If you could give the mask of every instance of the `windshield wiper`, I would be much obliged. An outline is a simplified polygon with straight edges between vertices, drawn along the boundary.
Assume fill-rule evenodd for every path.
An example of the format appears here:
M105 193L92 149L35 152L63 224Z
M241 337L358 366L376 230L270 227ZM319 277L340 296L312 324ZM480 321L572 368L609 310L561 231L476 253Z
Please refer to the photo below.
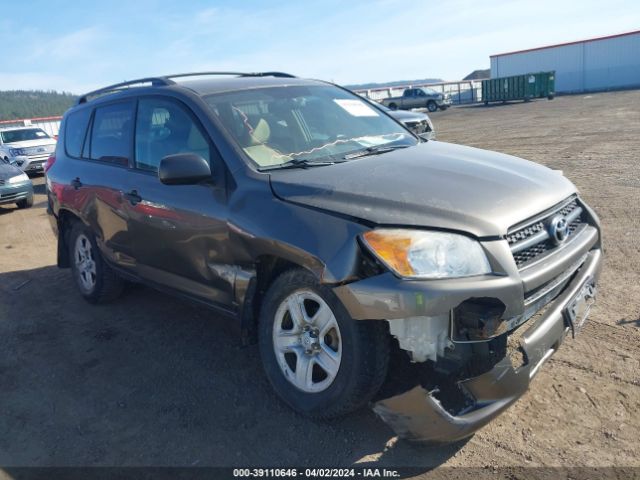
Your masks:
M382 145L380 146L373 146L365 148L365 149L348 154L343 157L346 160L385 153L395 150L400 149L407 148L411 145L397 145L393 146L387 145Z
M271 165L258 168L259 171L264 171L285 169L302 168L307 168L311 167L332 165L338 163L342 163L342 161L316 161L305 159L295 159L288 161L281 164Z

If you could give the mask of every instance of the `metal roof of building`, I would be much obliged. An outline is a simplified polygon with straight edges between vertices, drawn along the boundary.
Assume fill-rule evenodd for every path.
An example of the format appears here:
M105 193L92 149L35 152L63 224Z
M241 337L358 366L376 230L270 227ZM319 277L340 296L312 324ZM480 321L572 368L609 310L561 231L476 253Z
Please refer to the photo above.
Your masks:
M490 55L490 57L494 57L510 55L524 53L534 51L566 46L589 42L605 40L638 34L640 34L640 30L611 35L596 37L580 40L568 42L549 45L520 50Z

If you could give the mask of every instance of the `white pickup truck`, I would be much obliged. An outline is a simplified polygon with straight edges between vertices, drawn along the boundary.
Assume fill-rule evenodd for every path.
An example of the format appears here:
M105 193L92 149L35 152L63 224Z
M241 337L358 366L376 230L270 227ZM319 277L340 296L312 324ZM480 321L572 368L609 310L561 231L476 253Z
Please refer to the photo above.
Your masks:
M44 164L48 158L55 150L56 140L41 129L36 127L12 127L0 129L0 159L15 165L26 173L42 173Z
M430 88L424 87L419 88L409 88L405 89L402 96L386 98L382 100L382 104L393 110L399 109L406 110L417 108L427 108L429 112L435 112L439 107L442 111L450 106L452 102L449 94L444 94Z

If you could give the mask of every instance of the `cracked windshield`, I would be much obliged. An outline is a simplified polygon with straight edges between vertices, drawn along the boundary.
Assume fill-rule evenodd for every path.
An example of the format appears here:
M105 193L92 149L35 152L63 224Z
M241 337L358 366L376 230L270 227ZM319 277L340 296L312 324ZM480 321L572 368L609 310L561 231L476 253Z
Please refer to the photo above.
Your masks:
M206 100L231 135L251 160L261 167L276 168L281 165L301 162L326 164L375 153L380 153L417 144L418 140L400 125L375 107L349 92L330 86L273 87L240 91L208 96Z

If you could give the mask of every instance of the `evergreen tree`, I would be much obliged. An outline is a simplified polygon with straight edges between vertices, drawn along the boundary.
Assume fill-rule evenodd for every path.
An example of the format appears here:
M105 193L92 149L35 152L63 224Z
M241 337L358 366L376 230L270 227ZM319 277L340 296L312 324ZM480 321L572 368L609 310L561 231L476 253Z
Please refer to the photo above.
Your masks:
M62 115L67 109L73 105L78 97L67 92L45 91L19 90L13 91L0 91L0 120L7 120L42 117Z

